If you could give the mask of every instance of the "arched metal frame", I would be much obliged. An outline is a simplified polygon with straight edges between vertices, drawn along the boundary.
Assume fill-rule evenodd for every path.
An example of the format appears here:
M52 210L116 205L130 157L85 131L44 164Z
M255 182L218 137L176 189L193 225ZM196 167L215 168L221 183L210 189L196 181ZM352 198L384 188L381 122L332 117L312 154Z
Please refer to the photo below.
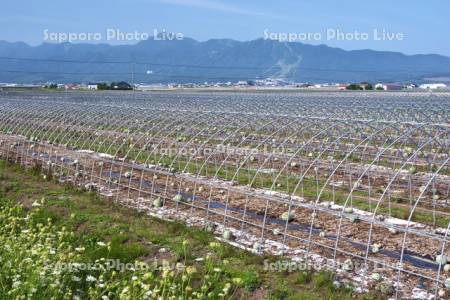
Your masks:
M450 190L449 151L449 94L443 93L431 96L427 93L170 93L71 93L67 94L12 93L0 94L0 148L3 158L29 166L40 163L47 174L80 186L89 186L125 205L167 218L182 219L199 226L213 227L216 235L230 229L235 236L234 242L257 252L264 251L291 259L317 263L318 257L333 260L332 268L339 269L339 280L350 281L359 276L359 291L391 283L397 298L410 297L414 286L425 286L435 297L450 279L444 278L443 268L434 258L450 258L448 243L450 208L447 204ZM342 272L349 259L362 264L361 268ZM163 207L152 207L155 198L160 198ZM373 273L379 273L384 282L378 283Z

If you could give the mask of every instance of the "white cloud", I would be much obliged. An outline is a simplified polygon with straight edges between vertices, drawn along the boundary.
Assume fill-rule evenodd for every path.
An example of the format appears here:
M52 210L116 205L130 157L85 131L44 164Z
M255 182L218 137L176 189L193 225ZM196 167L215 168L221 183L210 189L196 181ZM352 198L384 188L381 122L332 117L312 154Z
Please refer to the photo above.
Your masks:
M223 3L218 1L212 0L158 0L160 3L176 5L205 9L223 12L231 13L236 14L258 16L268 16L267 14L253 10L244 9L239 7Z
M0 22L5 23L13 24L17 22L42 25L44 24L47 25L57 25L65 23L61 20L53 17L43 17L27 15L10 15L5 17L0 18Z

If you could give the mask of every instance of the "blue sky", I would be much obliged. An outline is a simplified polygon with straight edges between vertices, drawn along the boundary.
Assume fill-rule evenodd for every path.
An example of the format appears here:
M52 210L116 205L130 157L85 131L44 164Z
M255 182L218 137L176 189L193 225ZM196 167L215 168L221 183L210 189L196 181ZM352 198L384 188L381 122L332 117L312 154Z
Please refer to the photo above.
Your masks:
M386 0L370 1L348 0L339 1L333 0L280 0L274 1L260 0L236 1L214 0L102 0L94 1L80 0L76 1L46 0L35 1L25 0L2 0L0 12L0 40L21 41L36 45L44 41L44 29L57 33L72 32L100 32L104 35L107 28L117 28L122 32L143 32L152 33L154 29L181 33L185 36L201 40L213 38L230 38L240 40L248 40L264 37L264 31L271 33L321 33L320 40L309 39L306 43L317 44L322 43L346 49L367 49L399 51L409 54L422 53L436 53L450 56L450 1L446 0ZM345 40L327 39L327 30L331 30L354 34L355 31L369 34L368 40ZM403 40L374 40L373 29L403 34ZM119 41L109 43L125 43Z

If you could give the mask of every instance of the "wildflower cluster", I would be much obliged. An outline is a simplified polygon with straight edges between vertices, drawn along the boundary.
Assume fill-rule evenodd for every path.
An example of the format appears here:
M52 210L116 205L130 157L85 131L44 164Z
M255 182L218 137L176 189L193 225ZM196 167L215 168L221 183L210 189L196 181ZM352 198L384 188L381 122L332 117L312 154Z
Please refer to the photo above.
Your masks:
M52 223L51 219L43 219L40 212L44 203L36 201L32 210L27 212L20 206L0 208L0 299L174 299L222 299L230 297L237 287L236 279L230 279L219 269L215 268L209 258L195 260L203 270L200 274L196 266L179 263L175 269L167 266L155 267L139 267L143 262L136 261L133 265L137 267L121 272L108 267L108 257L102 257L92 262L86 252L91 245L81 245L74 232ZM100 241L93 245L109 255L110 244ZM60 266L71 266L64 269ZM89 264L89 268L84 267Z

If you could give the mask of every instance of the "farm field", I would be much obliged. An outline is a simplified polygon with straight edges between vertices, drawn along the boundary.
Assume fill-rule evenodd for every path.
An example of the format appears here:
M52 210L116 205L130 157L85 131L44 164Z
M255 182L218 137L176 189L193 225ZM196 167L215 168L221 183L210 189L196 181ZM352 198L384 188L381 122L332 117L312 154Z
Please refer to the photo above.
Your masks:
M449 157L450 94L417 92L373 93L183 93L30 93L0 93L0 150L2 159L39 171L45 179L95 192L113 207L120 206L162 219L172 219L209 232L224 242L262 256L267 255L334 271L334 286L351 285L354 293L362 295L379 290L395 298L422 297L445 297L450 283L450 250L448 245L450 176Z

